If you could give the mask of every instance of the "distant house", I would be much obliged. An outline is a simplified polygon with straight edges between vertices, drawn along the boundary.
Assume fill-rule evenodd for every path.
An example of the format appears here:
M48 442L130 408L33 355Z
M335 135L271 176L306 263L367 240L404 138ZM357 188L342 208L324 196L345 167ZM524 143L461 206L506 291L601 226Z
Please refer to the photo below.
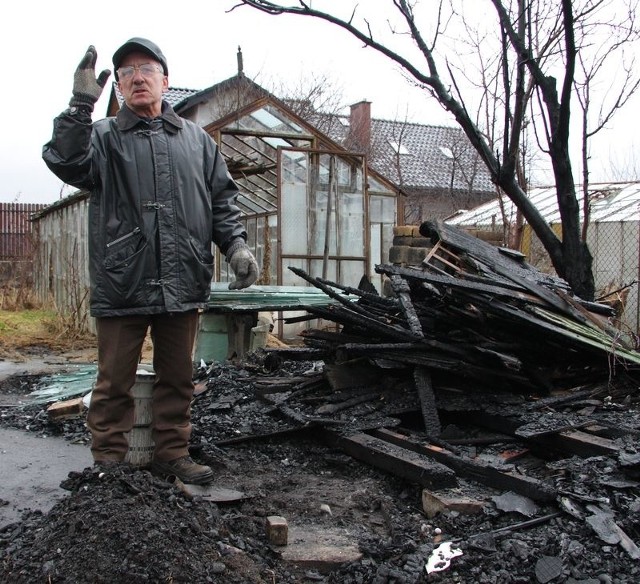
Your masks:
M342 285L356 287L365 275L381 290L381 277L374 272L375 264L387 262L395 225L405 223L406 207L415 218L439 216L437 198L450 198L449 205L441 205L439 209L460 208L462 192L473 200L486 196L486 180L480 192L473 189L481 182L475 170L462 163L468 159L457 146L463 135L457 130L422 126L406 124L404 133L399 123L371 121L371 148L363 147L368 108L365 103L353 108L348 131L324 131L288 105L246 77L240 65L238 75L200 91L171 87L164 97L180 115L198 124L214 138L242 192L238 200L249 237L248 241L262 269L259 283L271 285L307 285L287 268L293 266ZM76 263L83 260L84 240L65 240L63 250L56 233L75 234L79 238L86 238L86 228L77 224L86 214L87 193L76 193L37 214L41 243L37 273L39 294L43 298L66 294L73 273L74 298L83 298L82 287L88 290L85 267ZM114 83L106 114L115 116L123 100ZM215 281L229 281L228 264L217 259ZM437 165L419 170L437 156ZM344 118L332 120L346 128ZM63 298L56 298L58 306L66 305Z
M638 291L640 279L640 182L622 183L594 183L589 185L590 220L587 232L587 242L593 258L593 271L598 297L613 301L615 296L624 310L620 320L624 328L634 334L640 333L640 297ZM542 268L551 269L547 256L529 225L518 216L517 210L510 199L495 199L471 210L458 213L446 220L447 222L506 245L511 230L520 229L520 251L526 255L529 262ZM557 234L561 235L561 219L559 214L555 187L531 188L528 194L532 203ZM581 188L578 184L575 189L580 192Z
M427 125L398 120L384 120L371 117L371 102L362 101L351 106L349 116L340 116L317 113L310 114L309 119L336 141L352 151L365 153L371 167L395 184L406 197L402 199L404 210L402 214L404 224L416 225L427 219L444 218L461 209L469 209L496 197L496 188L491 182L489 172L461 128Z

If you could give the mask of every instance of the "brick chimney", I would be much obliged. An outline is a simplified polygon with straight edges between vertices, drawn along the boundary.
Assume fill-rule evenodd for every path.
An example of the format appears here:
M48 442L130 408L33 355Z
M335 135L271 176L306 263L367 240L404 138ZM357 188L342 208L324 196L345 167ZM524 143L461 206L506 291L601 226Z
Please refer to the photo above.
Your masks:
M347 141L349 147L367 153L371 146L371 102L364 100L350 106L350 127L349 134Z

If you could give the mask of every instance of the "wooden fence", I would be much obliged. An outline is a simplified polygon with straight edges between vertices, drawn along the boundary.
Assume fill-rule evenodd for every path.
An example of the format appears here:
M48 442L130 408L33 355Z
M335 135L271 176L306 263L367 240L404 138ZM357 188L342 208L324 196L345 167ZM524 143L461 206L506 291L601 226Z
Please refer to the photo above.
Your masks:
M33 249L32 226L31 219L32 215L44 209L46 205L42 204L0 203L0 261L11 261L28 259L32 257Z
M32 262L35 249L31 217L46 208L46 204L0 203L0 282L4 283L12 281L20 274L32 273Z
M52 306L68 319L74 319L76 328L95 332L95 324L88 314L89 288L87 235L88 231L88 192L79 192L53 204L36 215L34 219L34 235L37 241L34 257L34 288L36 296L41 303Z

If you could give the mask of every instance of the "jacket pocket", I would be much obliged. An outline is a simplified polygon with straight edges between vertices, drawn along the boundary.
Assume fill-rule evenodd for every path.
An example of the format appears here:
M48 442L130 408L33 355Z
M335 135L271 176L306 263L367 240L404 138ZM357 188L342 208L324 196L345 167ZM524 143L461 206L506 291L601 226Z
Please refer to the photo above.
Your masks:
M198 241L191 236L190 235L189 240L190 246L194 255L198 262L206 266L211 267L213 266L213 262L214 260L213 255L210 250L202 248Z
M181 301L188 302L203 302L208 300L210 292L210 285L213 273L213 269L214 257L210 250L203 247L198 240L190 236L189 239L189 245L192 257L184 264L184 271L182 278L184 285L181 291L183 296Z
M127 244L131 240L141 235L141 230L139 227L135 227L132 231L125 234L107 243L106 246L107 250L113 249L115 250L119 249Z
M113 308L135 307L146 303L144 284L146 280L145 272L146 252L148 243L141 230L138 226L132 231L114 240L106 245L106 255L104 261L104 278L102 284L102 290L104 298Z

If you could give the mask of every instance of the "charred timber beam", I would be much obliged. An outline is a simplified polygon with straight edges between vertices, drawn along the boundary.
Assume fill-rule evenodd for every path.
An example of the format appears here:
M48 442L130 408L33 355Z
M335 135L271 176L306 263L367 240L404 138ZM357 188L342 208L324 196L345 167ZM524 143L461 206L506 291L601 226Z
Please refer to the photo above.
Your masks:
M366 304L378 305L382 307L390 309L397 308L398 303L395 298L384 297L373 293L360 290L360 289L342 285L323 278L317 278L317 281L333 288L340 289L347 294L360 297Z
M336 347L337 352L342 351L346 354L367 355L374 355L379 352L389 353L394 352L410 354L423 355L430 352L442 354L467 360L471 360L470 350L451 344L443 343L437 340L427 339L423 339L414 343L398 342L400 343L359 343L345 342Z
M410 294L410 288L407 282L398 275L392 275L390 279L392 288L398 297L408 325L411 331L416 335L420 337L424 337L421 325L412 302Z
M617 454L620 450L615 441L574 429L560 429L554 433L546 431L542 431L538 433L529 433L524 437L524 424L520 420L481 411L461 413L462 417L466 417L476 425L512 436L522 440L532 449L560 452L581 457L586 457Z
M435 398L431 381L431 375L427 368L423 366L415 366L413 374L415 386L418 394L424 424L427 434L437 437L441 432L441 427L435 402ZM421 337L424 337L421 324L411 300L410 292L410 288L407 282L398 275L392 275L390 279L393 290L399 299L410 329L413 333Z
M388 309L383 309L377 305L363 304L361 306L366 309L366 313L371 317L385 323L392 324L404 325L406 321L402 312L398 306L394 306L392 312Z
M626 349L618 339L613 338L598 328L567 317L549 309L532 303L519 307L498 299L476 295L467 297L468 301L474 303L483 314L494 316L493 331L495 332L502 328L508 333L518 323L527 329L526 334L521 334L520 346L522 350L526 344L533 348L532 354L536 353L537 339L544 341L545 350L543 354L550 355L549 346L553 342L563 349L563 354L567 354L569 348L574 348L576 352L572 359L579 358L583 361L593 362L594 355L600 360L593 365L603 371L608 371L610 365L608 359L614 356L618 360L627 364L640 365L640 353Z
M325 429L320 433L330 445L341 449L354 458L375 467L430 489L440 489L455 486L457 482L455 474L449 467L420 454L392 444L387 441L365 434L357 434L345 436L330 430Z
M287 317L283 318L283 322L289 324L294 324L302 322L307 322L315 319L315 317L310 315L300 315L293 317ZM301 305L301 310L307 310L307 307L305 305Z
M433 243L441 241L443 245L459 254L464 253L465 257L480 263L492 275L497 273L498 269L502 268L507 270L511 273L519 274L533 282L539 282L547 285L551 284L558 289L569 289L568 283L560 278L556 278L538 271L525 263L523 254L488 244L458 228L438 219L434 221L427 221L420 225L419 230L420 234L431 239Z
M467 366L463 359L431 352L425 349L414 351L406 351L380 348L376 350L367 348L362 350L353 345L344 345L336 348L336 359L341 362L349 360L355 357L365 356L372 360L383 359L397 362L406 365L415 365L425 366L446 371L458 371L462 365Z
M566 293L558 291L558 295L566 301L567 303L572 305L576 311L581 313L584 315L584 319L595 327L601 329L606 335L619 341L619 343L627 349L631 349L633 348L630 343L626 342L618 329L607 324L604 320L597 317L586 309L583 305Z
M448 371L465 378L479 379L487 383L495 383L508 384L511 390L532 390L538 388L538 384L534 382L528 377L507 369L499 370L494 367L484 367L473 363L465 359L427 352L425 349L413 351L403 350L400 343L397 349L387 349L381 344L377 350L373 348L366 348L362 350L352 344L338 347L336 351L336 359L340 361L347 360L356 356L366 356L372 360L383 359L409 365L420 365L442 371Z
M310 306L306 309L316 316L342 324L355 326L371 333L376 333L383 338L395 339L402 341L412 341L421 338L410 331L401 327L387 324L371 318L366 315L346 310L336 306L330 306L326 308L315 306Z
M550 408L555 408L572 403L573 402L589 399L592 395L594 390L591 388L587 389L576 390L566 394L542 398L538 400L533 404L529 406L529 409L533 411L538 410L544 410Z
M372 294L360 293L362 299L366 298L370 301L374 301L365 304L361 304L343 296L343 295L336 293L333 287L339 285L320 278L313 278L300 269L293 267L288 267L293 272L315 286L349 310L371 319L385 324L393 321L402 322L392 313L398 310L398 302L394 299L383 299ZM311 313L310 307L303 306L304 309Z
M554 488L535 479L521 475L516 475L499 470L489 465L465 459L435 446L424 444L392 431L385 429L372 431L372 434L380 439L401 447L427 456L448 467L460 475L464 477L493 488L512 491L540 502L550 502L555 500L557 493Z
M584 430L593 435L599 436L604 438L613 439L631 436L638 438L640 438L640 430L627 427L614 427L595 423L591 423L584 428Z
M547 434L540 436L534 436L527 439L527 443L531 445L539 446L547 450L552 450L570 454L585 458L603 455L617 455L620 451L620 449L613 440L587 433L580 430L571 430L553 434Z
M302 396L319 388L324 387L326 383L323 375L320 374L311 378L302 381L297 378L292 378L287 384L285 380L278 383L269 383L265 384L258 382L254 382L256 395L265 395L283 393L289 394L280 399L280 403L294 399L298 399Z
M438 437L441 432L441 426L436 406L432 383L431 382L431 376L427 368L420 366L416 366L413 373L415 385L420 402L422 415L427 435Z
M521 277L511 271L500 266L495 266L494 268L498 274L513 281L529 291L532 294L540 298L558 311L584 324L590 321L570 303L565 299L569 296L565 294L564 298L555 292L523 277Z
M302 270L290 265L288 269L303 279L321 290L331 298L355 312L362 314L366 314L366 311L358 306L349 299L338 293L329 286L323 283L316 278L314 278Z
M508 526L492 530L488 532L483 532L465 537L466 541L469 543L486 538L487 534L496 537L500 537L509 535L516 531L540 525L548 522L563 515L563 512L555 512L543 516L509 525ZM452 542L462 541L462 538L457 538L452 540Z
M375 401L380 399L381 395L380 391L376 391L365 395L356 396L338 403L326 403L320 406L316 409L316 413L320 415L331 415L360 404Z
M262 395L258 394L257 397L266 404L273 406L273 410L279 412L287 419L294 422L304 428L312 426L317 426L330 425L337 426L346 424L347 422L340 420L326 418L315 416L311 416L301 413L268 395Z
M442 276L404 267L385 264L375 265L376 272L388 275L388 276L397 275L420 282L425 282L437 286L446 286L461 289L472 290L479 293L498 295L496 296L521 297L516 294L519 291L523 293L527 291L521 287L514 284L497 284L492 281L491 284L475 282L468 279L456 278L449 276ZM522 294L522 298L526 300L531 300L530 294Z

